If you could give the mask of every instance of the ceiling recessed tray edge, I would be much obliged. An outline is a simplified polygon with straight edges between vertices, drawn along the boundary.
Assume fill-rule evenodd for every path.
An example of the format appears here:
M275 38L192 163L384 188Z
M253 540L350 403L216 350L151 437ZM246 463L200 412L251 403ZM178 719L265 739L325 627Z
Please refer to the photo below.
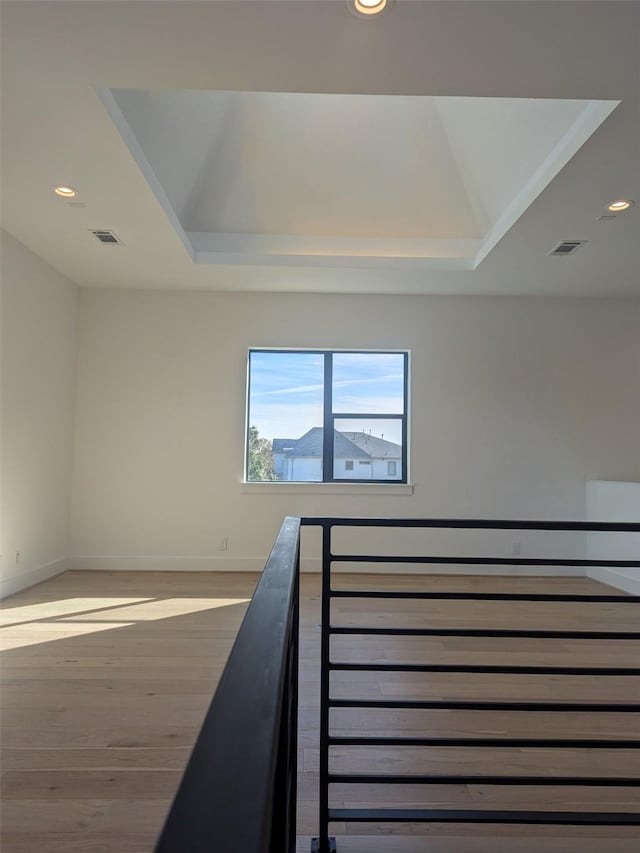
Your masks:
M573 104L574 118L558 137L553 139L542 159L533 165L499 210L490 217L480 215L476 220L481 223L480 235L461 235L445 238L432 233L420 237L352 236L319 234L253 233L189 230L179 216L167 190L118 101L116 89L98 88L96 92L149 187L194 264L225 265L391 269L474 270L619 104L618 100L590 100L563 102L552 99L488 99L440 98L442 102L453 102L456 109L466 101L482 102L482 108L496 101L528 102L539 107L543 103L553 104L552 109L557 111L561 103ZM444 135L448 137L452 160L459 170L471 209L483 208L484 199L478 187L490 185L490 175L474 175L468 161L479 160L478 152L468 152L443 121ZM293 93L219 93L224 94L284 95ZM417 108L429 96L413 96ZM383 105L396 96L379 96ZM508 140L500 138L496 146L508 146ZM312 95L308 98L330 98L335 96ZM343 96L338 97L356 99L362 96Z

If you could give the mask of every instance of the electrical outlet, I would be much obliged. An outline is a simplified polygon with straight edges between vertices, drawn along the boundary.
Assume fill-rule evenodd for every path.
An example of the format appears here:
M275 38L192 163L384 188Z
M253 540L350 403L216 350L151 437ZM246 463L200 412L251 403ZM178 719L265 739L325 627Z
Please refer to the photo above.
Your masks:
M17 565L20 561L20 551L18 550L16 550L15 555L15 564Z
M226 537L222 537L219 542L219 551L227 551L228 549L228 538Z

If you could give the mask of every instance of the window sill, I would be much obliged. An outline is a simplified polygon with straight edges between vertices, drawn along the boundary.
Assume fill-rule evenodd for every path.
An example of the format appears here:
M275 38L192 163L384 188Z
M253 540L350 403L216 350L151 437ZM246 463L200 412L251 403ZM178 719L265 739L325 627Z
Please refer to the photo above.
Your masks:
M374 495L414 495L415 484L357 483L330 483L312 482L302 483L282 481L278 482L240 482L240 493L247 494L311 494Z

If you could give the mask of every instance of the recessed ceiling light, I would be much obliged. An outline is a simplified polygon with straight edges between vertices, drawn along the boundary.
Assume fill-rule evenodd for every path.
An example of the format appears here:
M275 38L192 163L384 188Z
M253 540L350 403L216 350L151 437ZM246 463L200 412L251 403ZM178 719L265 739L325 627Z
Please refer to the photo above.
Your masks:
M366 16L368 17L378 15L390 7L392 0L348 0L348 4L351 11L358 16Z
M54 189L54 193L59 196L66 198L73 198L78 194L74 188L67 186L55 186Z
M619 212L627 210L631 207L634 206L635 202L631 200L627 199L619 199L612 202L607 205L607 209L613 212Z

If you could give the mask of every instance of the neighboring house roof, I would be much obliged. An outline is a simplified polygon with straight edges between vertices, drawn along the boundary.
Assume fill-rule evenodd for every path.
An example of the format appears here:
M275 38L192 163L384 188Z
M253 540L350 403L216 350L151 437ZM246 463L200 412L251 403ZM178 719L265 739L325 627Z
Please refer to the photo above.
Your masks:
M322 455L323 437L323 428L316 427L311 429L299 439L295 441L293 448L285 454L289 457L297 457L301 456L310 457L318 457ZM274 438L274 444L279 440Z
M275 454L278 452L285 453L293 449L297 443L298 439L273 439L272 444L272 450Z
M294 448L287 453L287 457L321 457L323 448L323 427L313 427L295 443ZM334 430L334 458L369 458L369 455L343 436L340 432ZM274 442L280 440L274 438Z
M334 458L350 458L357 459L384 458L388 457L401 458L401 446L362 432L342 432L334 430ZM293 448L288 452L284 451L284 446L290 446L285 439L273 439L273 452L285 452L287 457L321 457L323 447L323 427L313 427L299 439L293 442Z
M392 457L397 458L401 456L401 446L397 444L363 432L342 432L342 434L368 455L374 458L383 458Z
M334 433L334 458L368 458L369 454L351 441L346 437L345 433L335 430Z

